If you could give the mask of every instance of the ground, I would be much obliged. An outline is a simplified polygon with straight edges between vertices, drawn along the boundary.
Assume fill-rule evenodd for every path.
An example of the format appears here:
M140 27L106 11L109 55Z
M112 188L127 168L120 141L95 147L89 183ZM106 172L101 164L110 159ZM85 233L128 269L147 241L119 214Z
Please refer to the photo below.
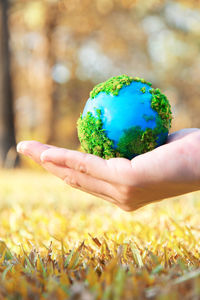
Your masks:
M150 205L136 212L127 213L101 200L66 186L58 179L44 172L16 171L0 171L0 299L75 299L90 300L97 299L101 300L120 299L200 299L200 227L199 223L200 213L200 193L194 193L157 204Z

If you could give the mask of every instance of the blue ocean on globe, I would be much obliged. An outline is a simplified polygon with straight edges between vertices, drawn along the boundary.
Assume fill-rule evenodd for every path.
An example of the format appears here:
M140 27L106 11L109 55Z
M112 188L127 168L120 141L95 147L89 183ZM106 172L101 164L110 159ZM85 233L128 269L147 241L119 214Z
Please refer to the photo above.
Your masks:
M126 130L139 125L144 132L148 128L153 129L157 126L156 121L157 116L158 118L158 113L151 108L151 104L152 94L150 93L151 87L147 84L140 82L134 82L129 85L121 88L118 95L114 95L101 92L93 98L89 98L86 104L83 112L82 117L86 116L87 112L91 112L94 117L97 117L97 110L101 110L101 119L103 124L103 128L108 138L113 141L114 145L113 146L116 150L119 140L125 131ZM158 147L159 146L164 143L167 138L168 132L163 132L158 135L156 142ZM145 87L145 92L140 90Z

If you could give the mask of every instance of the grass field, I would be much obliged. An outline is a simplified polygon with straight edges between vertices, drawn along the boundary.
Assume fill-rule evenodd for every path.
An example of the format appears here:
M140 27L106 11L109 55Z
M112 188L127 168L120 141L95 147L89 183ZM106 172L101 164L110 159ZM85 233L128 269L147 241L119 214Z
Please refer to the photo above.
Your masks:
M64 185L59 179L45 173L22 171L0 171L0 299L71 299L76 300L111 299L115 300L142 299L200 299L200 193L191 194L157 204L148 206L138 211L131 213L124 212L110 204Z

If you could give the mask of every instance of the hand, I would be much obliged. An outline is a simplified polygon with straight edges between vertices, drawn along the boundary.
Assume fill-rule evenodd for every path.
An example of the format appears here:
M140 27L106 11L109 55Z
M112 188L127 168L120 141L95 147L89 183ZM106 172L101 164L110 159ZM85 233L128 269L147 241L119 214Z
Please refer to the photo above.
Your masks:
M42 166L48 171L59 177L71 186L105 199L115 204L124 210L129 211L135 210L147 204L167 198L194 191L200 189L200 161L199 157L200 147L200 129L185 129L169 135L167 144L161 146L151 151L136 157L131 160L123 158L114 158L107 160L101 158L93 155L43 144L35 141L25 141L18 144L17 151L31 158Z

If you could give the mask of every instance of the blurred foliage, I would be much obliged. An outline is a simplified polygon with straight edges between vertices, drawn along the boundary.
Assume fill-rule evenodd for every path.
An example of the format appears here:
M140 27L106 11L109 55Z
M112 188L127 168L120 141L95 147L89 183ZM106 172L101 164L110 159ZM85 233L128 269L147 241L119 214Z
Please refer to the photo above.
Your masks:
M1 212L0 225L0 299L45 299L96 300L163 299L186 299L191 300L200 298L200 258L199 245L200 231L199 220L200 208L199 193L195 193L149 206L133 213L124 212L112 205L94 197L66 186L62 181L47 174L17 171L7 172L0 171L0 208Z
M77 139L76 122L93 86L97 83L115 75L124 74L142 77L152 82L155 87L160 87L169 98L172 105L174 117L172 131L185 127L200 127L199 111L200 105L200 2L196 0L190 1L168 1L150 0L146 1L120 0L11 0L9 14L10 34L10 44L12 52L12 75L14 83L16 127L18 140L25 139L38 139L44 142L54 143L59 146L77 148L79 144Z

